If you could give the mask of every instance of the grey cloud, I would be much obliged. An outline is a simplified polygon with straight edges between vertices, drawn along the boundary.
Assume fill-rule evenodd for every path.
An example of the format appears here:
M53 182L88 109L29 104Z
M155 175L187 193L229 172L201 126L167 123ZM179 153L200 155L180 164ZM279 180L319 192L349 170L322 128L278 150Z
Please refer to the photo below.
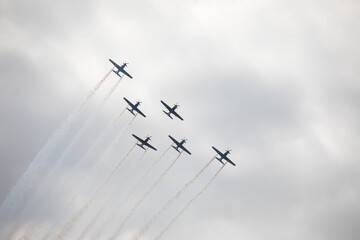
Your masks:
M40 41L44 41L50 37L61 38L75 33L75 31L80 31L90 25L94 24L96 18L94 15L95 6L93 1L63 1L56 4L47 1L39 0L30 2L26 1L18 0L5 3L4 8L5 18L13 23L24 31L30 36Z
M283 1L244 3L191 1L184 3L177 1L174 6L166 1L149 1L63 2L56 3L16 1L7 3L3 9L6 20L0 23L9 35L2 41L0 63L1 88L0 92L1 124L1 173L0 200L4 198L34 156L54 130L94 84L97 76L108 70L107 58L112 57L130 61L129 70L134 76L134 81L124 82L108 104L93 127L98 131L123 105L118 106L123 94L134 100L141 97L144 111L150 116L146 120L136 122L130 131L154 135L153 143L163 150L170 142L165 139L170 132L178 137L189 137L188 147L193 151L195 159L183 159L169 181L172 185L164 184L141 214L145 216L170 194L188 179L214 154L209 146L216 145L222 150L229 146L233 151L230 156L237 164L236 168L226 167L214 184L168 232L170 239L191 238L205 238L290 239L354 239L358 235L358 169L359 117L358 52L357 3L348 1L343 3ZM160 99L183 105L179 110L184 116L185 122L169 121L161 111ZM134 139L124 137L124 148L118 148L119 156ZM60 201L51 203L51 209L56 211ZM206 174L196 186L206 183ZM178 203L179 208L185 204L183 200ZM63 171L71 169L70 162ZM88 146L88 141L78 148Z

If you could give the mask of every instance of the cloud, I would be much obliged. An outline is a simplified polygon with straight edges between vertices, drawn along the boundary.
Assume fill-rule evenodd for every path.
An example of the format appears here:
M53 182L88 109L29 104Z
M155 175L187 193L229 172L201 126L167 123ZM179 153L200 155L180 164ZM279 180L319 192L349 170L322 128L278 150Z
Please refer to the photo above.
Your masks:
M0 121L1 167L0 200L4 198L46 140L61 122L80 102L110 67L107 59L130 62L128 69L135 79L125 81L103 109L93 128L99 131L105 122L124 107L123 96L134 101L139 98L143 101L142 108L148 118L134 123L133 132L153 135L154 144L160 149L170 144L166 138L169 133L179 138L187 137L189 141L187 146L196 160L191 164L180 165L172 186L165 184L141 214L157 206L157 200L166 198L183 179L189 179L198 167L212 156L211 146L215 144L221 151L230 146L233 150L230 158L238 164L236 168L226 167L214 184L180 219L167 234L171 239L190 238L235 238L262 239L266 237L281 239L337 239L341 237L352 240L359 235L355 224L359 222L357 203L359 199L357 172L359 168L357 161L359 140L359 52L358 3L351 1L342 2L312 1L259 1L252 2L240 1L144 1L86 1L49 3L44 1L3 1L0 27L4 34L0 44L0 109L3 114ZM185 122L170 121L161 111L160 99L174 105L178 100ZM108 83L94 102L98 101L116 79L110 76ZM125 138L126 144L131 144L132 138ZM197 187L206 182L206 174ZM56 201L51 208L56 209L60 201Z

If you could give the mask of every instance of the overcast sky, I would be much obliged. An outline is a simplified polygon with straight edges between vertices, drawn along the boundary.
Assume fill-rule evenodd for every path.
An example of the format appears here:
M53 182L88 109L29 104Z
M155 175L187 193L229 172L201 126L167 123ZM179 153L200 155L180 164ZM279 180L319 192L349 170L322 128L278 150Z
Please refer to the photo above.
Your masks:
M360 5L359 1L285 0L167 1L163 0L143 1L88 1L0 0L0 202L2 202L48 139L66 117L75 109L110 68L109 58L119 63L126 61L130 63L127 69L134 78L124 80L103 109L96 125L99 129L125 107L124 96L133 101L140 99L147 118L137 121L125 138L130 147L134 142L129 133L135 133L141 136L153 135L153 142L161 151L150 154L154 158L170 144L167 134L189 138L187 145L194 155L184 158L182 167L173 172L172 177L184 183L214 155L211 145L222 151L228 147L232 149L230 157L238 166L226 166L214 183L170 229L164 239L297 239L319 240L358 239L360 219L360 126ZM171 120L163 114L160 99L172 105L177 102L182 106L178 110L185 121ZM112 74L97 97L98 103L105 94L105 90L118 78ZM198 185L202 186L220 166L214 163ZM158 191L159 196L168 199L171 186L164 184ZM149 235L149 239L162 229L159 223ZM164 226L176 212L164 219ZM183 201L179 204L178 211L187 201ZM122 147L122 155L129 148Z

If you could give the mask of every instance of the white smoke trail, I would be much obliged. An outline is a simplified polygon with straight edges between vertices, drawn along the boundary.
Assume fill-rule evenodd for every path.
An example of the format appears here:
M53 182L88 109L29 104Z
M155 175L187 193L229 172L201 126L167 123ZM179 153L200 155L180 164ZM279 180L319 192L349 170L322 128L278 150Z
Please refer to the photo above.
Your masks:
M42 184L36 191L33 196L28 202L23 212L23 214L30 210L30 209L37 210L35 206L34 205L38 202L39 202L41 195L45 190L48 185L52 183L51 180L60 170L63 165L65 161L69 156L74 147L79 143L81 138L96 115L99 109L96 109L92 114L86 121L82 126L80 130L76 133L74 137L67 146L64 151L62 151L60 158L56 160L55 165L48 169L47 174L43 177L42 178Z
M73 123L78 117L82 111L84 107L100 87L107 78L111 71L97 84L97 85L80 105L77 109L76 109L65 119L57 130L53 134L48 140L44 146L37 154L33 160L30 164L28 168L15 185L11 190L3 202L0 207L0 219L5 220L3 219L12 217L16 210L18 210L20 206L23 201L25 196L34 186L36 177L39 176L40 172L48 166L49 162L47 161L53 152L60 142L62 142Z
M221 166L221 167L209 181L200 192L197 193L185 206L172 220L160 233L155 239L155 240L159 240L163 235L171 226L189 207L200 195L204 193L209 186L215 179L226 164L226 163Z
M65 212L64 210L70 207L74 202L76 198L79 194L85 187L85 186L90 184L95 177L95 174L98 169L102 163L106 160L111 151L114 147L116 143L120 140L123 135L131 125L135 119L137 115L135 115L125 128L121 130L117 136L114 139L107 149L102 155L91 170L87 175L85 179L78 188L72 195L71 199L66 205L60 212L62 214L66 213ZM62 218L61 219L62 215L58 217L58 218L50 228L50 230L46 233L42 239L43 240L45 240L49 238L51 234L53 234L54 230L56 226Z
M119 142L122 137L127 131L130 126L131 126L137 115L135 115L131 120L126 126L126 127L122 129L119 133L114 139L96 163L94 167L93 167L88 175L81 185L79 189L80 190L82 190L84 187L86 185L93 181L96 176L95 173L98 168L99 168L101 163L105 162L105 160L106 160L113 149L116 143ZM78 192L79 191L75 192L78 193Z
M55 132L45 145L36 156L33 160L28 168L18 181L2 204L0 208L0 214L1 218L7 217L11 217L19 207L25 196L33 187L36 178L42 170L46 169L49 163L46 161L51 155L55 149L58 144L63 140L71 125L77 117L77 113L73 112L61 125Z
M124 76L120 77L116 84L115 84L108 94L103 101L104 104L112 94L117 87L120 83L123 78L123 77Z
M43 190L49 182L50 182L48 178L50 178L54 176L56 172L58 172L67 158L71 151L76 145L79 141L82 136L90 123L94 118L97 114L100 108L99 106L86 121L82 126L80 130L79 130L66 148L62 153L60 157L56 162L54 167L47 173L47 177L42 181L46 184L41 185ZM95 94L96 91L106 79L109 75L111 73L112 69L105 75L105 76L97 85L91 92L87 99L90 99L91 96ZM37 197L33 197L32 200L29 201L28 206L32 207L33 203L37 201L39 196L39 194ZM99 139L102 140L107 132L112 126L112 124L107 127L104 133ZM83 161L87 158L83 158L76 164L80 167L83 163ZM113 122L115 123L125 111L126 107L120 114ZM37 190L38 193L41 192L41 188ZM119 85L120 81L116 84L116 88ZM114 89L115 88L113 88L109 94L111 94ZM107 100L106 98L103 103Z
M88 225L87 223L87 225L78 238L77 237L78 240L85 239L86 235L93 227L95 223L99 220L103 213L109 205L110 200L112 200L112 204L114 202L113 198L119 195L119 192L117 191L113 191L113 192L108 199L105 200L101 208L98 212L95 217L94 216ZM119 186L124 186L129 177L128 175L134 171L134 170L138 165L144 157L148 149L146 149L140 157L135 163L130 170L127 171L128 174L125 176L123 178L119 183ZM118 189L121 190L121 188Z
M110 74L112 72L113 68L111 68L109 72L105 75L101 81L99 82L98 83L93 90L91 90L90 94L89 94L84 102L80 105L79 110L81 110L91 98L101 86L103 84Z
M73 168L75 172L79 169L81 169L85 162L88 158L92 154L94 149L103 141L105 137L120 118L125 111L126 109L125 107L120 114L113 120L96 140L92 145L86 155L79 160ZM34 223L30 223L30 226L26 227L29 230L26 230L25 234L23 234L22 238L27 239L32 237L35 232L36 228L35 229ZM36 210L36 209L37 208L33 207L33 211L37 210L36 211L38 215L42 215L40 214L45 211L51 201L47 201L47 203L41 205L40 209ZM60 184L57 185L61 186L68 185L68 182L71 181L70 174L69 172L68 176L62 177L62 180ZM60 190L56 188L54 188L51 193L47 192L49 196L49 198L54 197L59 193L55 190ZM85 123L84 127L87 124ZM52 176L53 174L49 175ZM44 181L47 182L49 181Z
M31 237L33 234L35 230L35 229L34 225L32 225L26 229L25 234L24 234L18 239L21 240L27 240L31 239ZM10 239L12 238L7 238Z
M93 194L85 205L76 215L71 218L70 222L68 222L58 235L57 239L64 239L68 233L69 234L72 230L73 228L75 223L80 220L80 219L88 210L91 206L94 201L98 198L101 193L103 189L108 183L120 167L124 161L135 147L136 145L135 143L130 150L127 153L117 164L107 176L105 179Z
M179 158L181 156L182 152L177 156L177 158L173 160L173 161L168 167L160 176L154 183L150 188L143 196L135 205L130 211L130 212L122 222L119 226L116 231L112 236L111 239L114 240L116 239L120 232L122 228L127 222L132 215L133 215L136 210L147 197L153 190L162 179L168 172Z
M95 117L100 108L97 108L86 121L82 126L80 130L78 131L65 149L61 154L60 158L56 160L55 165L49 169L46 174L41 181L42 183L28 202L18 218L19 219L23 219L27 215L33 216L35 212L40 212L39 207L42 209L48 204L44 204L36 206L36 203L39 203L44 193L49 194L46 190L48 186L52 183L51 179L55 177L61 169L74 147L79 143L81 138L87 129L89 125ZM34 226L26 227L32 229L34 231ZM13 235L12 231L9 235ZM17 230L15 227L13 231ZM26 233L27 235L30 233Z
M120 113L106 128L91 146L84 156L79 160L73 168L75 171L82 168L88 158L92 156L97 147L104 141L106 136L109 134L110 130L112 130L114 126L119 120L125 111L126 109L125 107Z
M193 184L197 179L209 166L214 160L216 156L215 156L188 182L171 198L167 201L167 202L156 214L152 216L149 220L139 232L137 236L133 238L135 239L139 238L142 236L147 232L152 225L163 213L167 211L170 206L177 200L179 199L179 198L185 190Z
M112 211L112 213L101 226L93 237L93 239L100 239L100 237L105 229L107 228L117 215L120 212L121 208L126 201L130 198L133 193L137 188L137 187L141 185L150 172L165 155L170 149L172 145L170 145L162 154L158 159L154 161L152 165L151 165L143 175L131 189L129 193L126 196L121 202L117 204L117 207L115 211Z

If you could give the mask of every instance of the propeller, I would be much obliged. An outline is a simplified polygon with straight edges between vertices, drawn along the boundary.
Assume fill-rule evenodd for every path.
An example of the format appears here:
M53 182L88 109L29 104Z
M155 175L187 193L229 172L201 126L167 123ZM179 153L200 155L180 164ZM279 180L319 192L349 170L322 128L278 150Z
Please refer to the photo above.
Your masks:
M178 101L175 105L176 107L180 107L180 104L179 106Z
M181 140L184 140L185 142L189 139L186 139L185 137Z
M229 149L229 147L225 150L229 152L229 154L230 154L232 150Z
M139 100L136 102L140 104L143 103Z

